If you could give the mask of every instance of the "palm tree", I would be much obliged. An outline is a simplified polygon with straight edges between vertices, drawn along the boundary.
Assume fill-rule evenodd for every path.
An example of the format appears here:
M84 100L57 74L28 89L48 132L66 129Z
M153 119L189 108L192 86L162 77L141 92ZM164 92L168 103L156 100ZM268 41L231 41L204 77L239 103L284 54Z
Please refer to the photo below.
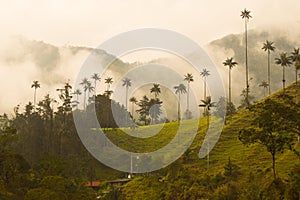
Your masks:
M206 77L207 77L211 74L209 72L205 67L201 73L200 71L200 74L204 80L204 99L206 99Z
M262 81L262 82L259 86L264 88L264 96L266 96L266 90L267 90L269 86L268 82L264 81Z
M73 93L75 96L76 94L76 107L78 110L79 99L79 95L81 95L82 94L80 90L81 89L76 89Z
M100 74L94 73L91 77L94 81L94 94L96 98L96 90L97 88L96 89L97 85L97 81L100 81L101 79L99 75Z
M160 86L159 84L153 84L153 86L150 90L150 93L154 93L155 97L155 100L161 92L159 85Z
M131 79L127 78L126 78L122 80L123 82L122 86L125 86L126 88L126 96L125 103L126 101L125 107L127 111L128 103L128 88L131 87Z
M280 58L275 58L275 63L282 66L283 72L283 80L282 78L283 86L283 92L285 95L285 80L286 82L285 77L285 67L290 66L291 63L292 65L291 57L287 56L287 54L288 53L284 52L280 54Z
M90 101L90 93L94 91L94 87L92 85L90 81L88 81L84 88L84 90L88 92L88 101Z
M267 51L268 55L268 89L269 95L271 94L270 83L270 52L275 50L275 47L273 45L274 43L270 41L266 40L266 41L263 45L262 49L265 51Z
M190 82L193 82L194 81L193 76L191 73L186 73L188 74L184 75L184 80L187 81L188 85L187 94L187 114L189 111L189 100L190 86Z
M187 91L186 92L186 87L185 85L181 83L182 84L178 84L180 85L174 87L175 91L175 94L178 94L178 121L179 123L181 118L180 109L180 100L181 94L185 94Z
M137 104L138 101L137 100L135 97L131 97L129 100L132 104L132 118L134 121L134 105Z
M299 48L296 49L295 47L294 50L291 54L292 54L292 60L295 64L295 73L296 89L296 103L298 103L298 70L300 70L300 59Z
M209 127L210 113L211 107L216 107L216 103L211 101L211 97L209 95L205 100L201 100L203 104L200 104L199 107L204 107L204 113L207 113L207 131ZM209 172L210 164L209 166L210 159L209 154L210 150L209 141L207 141L207 153L208 151L207 158L207 168Z
M241 15L240 15L245 21L245 52L246 74L246 104L249 105L249 101L248 97L249 93L249 84L248 75L249 71L248 66L248 49L247 32L247 23L252 16L250 15L250 11L245 8L242 12L241 10Z
M113 81L111 77L109 77L105 79L105 83L107 84L107 91L110 91L110 86L113 82Z
M238 64L237 62L233 61L233 60L232 56L231 58L227 58L223 63L224 66L228 66L229 68L229 103L231 103L231 71L234 66Z
M39 81L33 81L33 85L32 83L31 88L34 88L34 112L36 108L36 92L37 88L40 88L40 84Z
M81 83L79 84L83 86L84 92L84 104L83 105L85 111L86 105L86 95L87 87L86 87L89 82L87 78L83 78Z

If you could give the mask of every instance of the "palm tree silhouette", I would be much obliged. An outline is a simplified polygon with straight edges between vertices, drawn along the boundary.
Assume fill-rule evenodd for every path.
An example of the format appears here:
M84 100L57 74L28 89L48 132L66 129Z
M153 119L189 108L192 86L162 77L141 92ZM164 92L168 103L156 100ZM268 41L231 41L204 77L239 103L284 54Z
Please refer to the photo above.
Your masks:
M33 81L33 85L32 83L31 88L34 88L34 112L36 109L36 92L37 88L40 88L40 84L39 81Z
M109 77L105 79L105 83L107 84L107 91L110 91L110 86L113 82L113 81L111 77Z
M94 91L94 87L92 85L90 81L88 81L84 88L84 90L88 92L88 101L90 101L90 93Z
M266 90L267 90L269 86L268 82L264 81L262 81L262 82L259 86L264 88L264 98L266 95Z
M295 66L295 73L296 89L296 103L298 103L298 89L299 91L298 86L298 70L300 70L300 59L299 48L296 49L295 47L294 50L291 54L292 54L291 58L292 56L292 61L294 62Z
M201 100L203 104L200 104L199 107L204 107L204 112L206 113L207 121L207 129L208 131L210 120L210 113L211 107L216 107L216 103L211 101L211 97L209 95L205 100ZM207 168L209 172L210 164L210 159L209 154L210 150L209 141L207 141Z
M137 100L135 97L131 97L129 100L132 104L132 118L134 121L134 105L137 104L138 101Z
M204 80L204 99L206 99L206 89L207 91L206 86L206 78L211 74L209 72L205 67L201 73L200 71L200 74Z
M275 63L282 66L283 72L283 80L282 78L283 86L283 92L285 95L285 80L286 82L285 77L285 67L290 66L292 64L291 59L291 57L287 56L287 54L288 53L284 52L280 54L280 58L275 58Z
M250 11L245 8L242 12L241 10L241 15L240 15L245 21L245 52L246 74L246 103L247 105L251 104L249 102L248 95L249 97L249 84L248 75L249 71L248 66L248 46L247 33L248 35L247 30L247 24L250 18L252 18L251 14L250 16Z
M82 94L80 90L81 89L76 89L73 93L73 95L76 95L76 107L78 110L79 99L79 95L81 95Z
M186 73L188 74L184 75L184 80L187 81L188 85L187 90L187 113L189 113L189 100L190 86L190 82L193 82L194 81L193 76L191 73Z
M102 80L101 79L99 75L100 74L94 73L91 77L94 81L94 96L96 97L97 82L98 81Z
M275 47L273 45L274 43L270 41L266 40L266 41L263 45L262 49L265 51L267 51L268 55L268 91L270 96L271 92L271 88L270 90L271 85L270 80L270 52L275 50Z
M83 86L84 94L84 102L83 107L85 111L86 105L86 97L87 85L89 82L87 78L83 78L81 83L79 84Z
M156 99L161 92L160 87L159 86L161 85L157 84L154 83L152 88L150 89L150 93L154 93L155 99Z
M125 103L126 101L125 105L126 111L128 107L128 88L131 87L131 79L127 78L126 78L122 80L123 82L122 86L125 86L126 88L126 96Z
M231 58L227 58L223 63L224 66L228 66L229 68L229 103L231 103L231 72L232 68L238 64L237 62L233 61L233 60L232 56Z
M186 88L186 86L185 85L181 83L182 84L178 84L180 85L174 87L175 91L175 94L178 94L178 122L180 122L181 118L180 108L180 104L181 94L183 94L187 93Z

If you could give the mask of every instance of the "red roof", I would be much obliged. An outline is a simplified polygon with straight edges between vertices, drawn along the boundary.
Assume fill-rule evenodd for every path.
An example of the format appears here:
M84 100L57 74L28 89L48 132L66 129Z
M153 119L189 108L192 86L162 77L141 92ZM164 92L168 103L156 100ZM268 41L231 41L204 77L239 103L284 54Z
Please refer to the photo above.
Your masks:
M91 187L96 187L100 185L100 181L92 181L92 184L89 180L89 182L87 182L86 186Z

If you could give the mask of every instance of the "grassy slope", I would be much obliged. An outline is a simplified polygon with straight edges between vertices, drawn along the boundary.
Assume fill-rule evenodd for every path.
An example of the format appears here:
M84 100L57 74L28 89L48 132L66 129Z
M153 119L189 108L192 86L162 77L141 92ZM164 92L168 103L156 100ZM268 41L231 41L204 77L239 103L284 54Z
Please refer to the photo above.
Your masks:
M246 180L247 175L251 172L261 177L262 184L267 180L272 178L272 165L271 156L266 150L264 146L258 145L253 145L249 147L244 146L238 139L238 134L241 128L249 125L251 121L251 116L247 110L248 109L243 109L233 116L231 120L224 126L222 134L219 140L213 149L210 154L210 174L223 173L224 167L228 161L229 156L233 163L239 166L241 171L246 176L241 176ZM152 151L161 147L168 143L169 140L174 137L177 130L177 123L173 122L161 127L158 125L138 128L135 134L147 134L153 132L154 128L161 128L161 131L156 136L145 139L133 139L133 137L127 137L119 130L110 132L109 135L112 141L116 142L122 148L139 152L148 151ZM132 181L125 185L123 189L129 199L158 199L159 197L160 191L166 189L166 184L158 182L157 178L151 176L149 177L137 177ZM201 118L200 122L197 120L186 121L184 127L185 127L182 134L187 134L192 130L188 129L190 125L199 123L199 130L191 146L192 153L189 156L189 161L183 164L183 168L188 170L190 174L196 176L200 174L206 174L207 172L206 168L207 166L206 158L202 159L198 158L199 149L204 137L206 124L206 120ZM293 152L287 150L282 154L278 154L276 162L278 175L282 178L286 178L290 170L299 160ZM287 93L291 95L295 94L295 84L293 84L287 89ZM281 91L271 94L270 98L275 98ZM127 145L131 143L133 145ZM299 144L297 148L299 149Z

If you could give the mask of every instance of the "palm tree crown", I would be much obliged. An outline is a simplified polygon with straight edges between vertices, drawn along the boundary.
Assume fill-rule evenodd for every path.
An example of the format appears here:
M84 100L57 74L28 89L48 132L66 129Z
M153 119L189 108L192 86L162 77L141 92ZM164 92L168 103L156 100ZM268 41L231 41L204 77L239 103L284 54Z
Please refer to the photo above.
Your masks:
M227 58L223 63L224 66L228 66L229 68L229 101L231 104L231 69L238 64L238 63L234 61L232 57L231 58Z
M288 57L286 52L284 52L280 54L280 58L275 58L275 63L282 66L283 70L283 80L282 78L283 86L283 91L285 94L285 67L290 66L292 64L292 60L290 59L292 59L289 55Z
M245 8L242 12L241 10L241 15L239 15L243 18L242 19L250 20L249 19L253 17L250 15L251 11L250 11Z
M150 90L150 93L154 93L155 97L156 99L157 97L161 92L161 90L159 86L161 85L157 84L153 84L153 86Z
M40 84L39 81L33 81L33 85L32 83L31 88L34 88L34 109L35 111L36 103L36 92L37 88L40 88Z
M270 41L266 40L266 42L264 43L262 48L263 50L268 52L268 80L269 96L271 93L271 91L270 86L271 88L270 84L271 86L270 77L270 52L275 50L275 47L273 45L274 43Z

